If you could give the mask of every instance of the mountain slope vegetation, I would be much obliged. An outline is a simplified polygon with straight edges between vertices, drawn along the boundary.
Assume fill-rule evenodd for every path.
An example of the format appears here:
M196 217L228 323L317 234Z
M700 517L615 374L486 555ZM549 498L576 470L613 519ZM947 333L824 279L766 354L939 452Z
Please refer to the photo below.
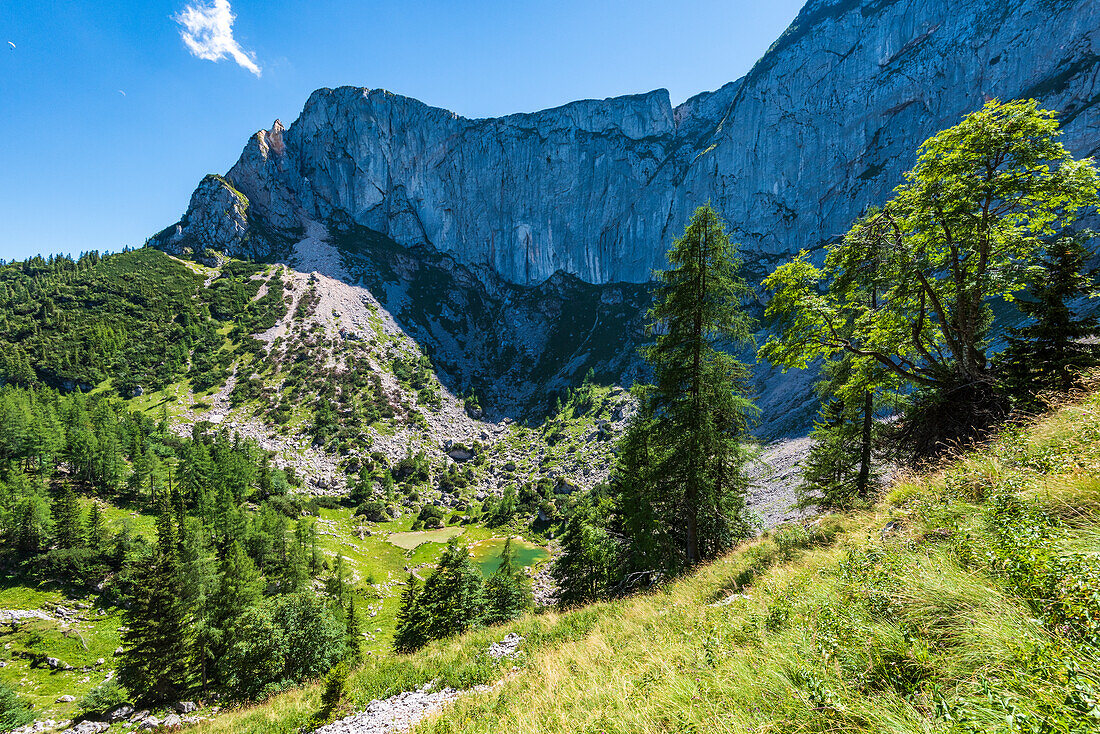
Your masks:
M489 689L469 693L415 730L419 732L1018 732L1091 732L1100 726L1100 487L1100 394L1094 381L1090 393L1034 422L1007 426L997 439L926 474L900 477L874 508L782 527L682 579L643 595L525 619L438 643L410 656L370 659L348 679L343 709L362 709L370 700L424 685L464 688L500 681ZM317 686L290 693L200 726L203 732L292 732L320 709ZM509 631L526 637L516 658L494 661L484 651Z

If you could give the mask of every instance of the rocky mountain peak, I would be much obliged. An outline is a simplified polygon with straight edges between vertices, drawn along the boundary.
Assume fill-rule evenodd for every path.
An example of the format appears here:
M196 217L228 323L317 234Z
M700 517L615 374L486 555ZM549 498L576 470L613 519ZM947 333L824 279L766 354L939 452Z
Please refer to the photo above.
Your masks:
M347 221L375 230L406 246L427 246L516 284L536 284L560 270L592 283L646 282L695 206L711 199L761 272L778 257L837 238L866 206L883 201L913 161L915 146L992 97L1032 96L1063 113L1067 144L1079 155L1100 150L1097 77L1100 6L1094 2L1050 2L1046 0L811 0L746 77L672 107L666 90L599 100L584 100L537 112L473 120L385 90L348 87L315 91L297 121L284 131L280 122L254 136L224 180L250 202L249 228L295 240L306 221ZM226 210L189 211L179 225L181 237L210 242L238 227L214 223ZM218 200L200 195L191 206L218 206ZM220 244L235 253L243 239L234 236ZM213 227L204 233L189 232L194 226Z

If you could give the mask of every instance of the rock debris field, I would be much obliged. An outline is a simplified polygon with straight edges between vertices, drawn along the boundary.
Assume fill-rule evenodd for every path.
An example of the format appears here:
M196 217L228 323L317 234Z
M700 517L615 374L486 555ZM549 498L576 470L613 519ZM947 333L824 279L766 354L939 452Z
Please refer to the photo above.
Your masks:
M372 701L365 710L317 729L313 734L394 734L407 731L419 722L467 693L490 690L492 686L477 686L467 691L445 688L436 692L431 692L432 683L427 683L420 690L403 692L387 698ZM515 633L510 633L500 641L491 645L486 651L489 656L495 659L509 658L515 655L524 638Z

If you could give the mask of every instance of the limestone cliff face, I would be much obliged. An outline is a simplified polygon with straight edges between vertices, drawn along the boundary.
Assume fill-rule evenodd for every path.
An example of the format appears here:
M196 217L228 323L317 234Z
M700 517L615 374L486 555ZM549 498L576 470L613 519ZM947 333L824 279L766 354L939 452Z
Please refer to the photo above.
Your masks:
M666 91L602 100L587 100L540 112L489 119L468 119L383 90L347 88L317 90L289 130L278 124L255 135L225 179L247 198L251 225L217 197L197 193L175 236L178 241L220 242L223 250L238 251L247 228L262 220L272 233L292 234L307 220L351 220L410 246L426 244L518 284L540 283L559 269L594 283L647 280L694 207L710 198L763 271L777 257L837 238L866 206L883 201L913 162L917 144L991 98L1033 96L1062 113L1067 143L1079 156L1100 153L1100 3L1095 0L812 0L745 78L672 107Z
M159 247L175 254L188 256L200 261L214 259L213 253L223 252L246 258L262 259L272 255L273 244L264 233L263 228L251 220L249 200L221 176L207 175L193 194L187 212L179 223L164 230L153 238Z

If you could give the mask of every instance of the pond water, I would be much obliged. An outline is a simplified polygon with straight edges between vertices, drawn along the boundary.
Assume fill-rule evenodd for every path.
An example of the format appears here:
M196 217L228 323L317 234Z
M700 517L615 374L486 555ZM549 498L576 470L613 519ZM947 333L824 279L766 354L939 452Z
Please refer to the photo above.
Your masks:
M481 569L485 576L491 575L499 566L500 556L505 542L504 538L495 538L475 543L470 550L472 559ZM543 548L519 538L513 538L512 546L516 561L520 566L530 566L549 557L549 553Z

